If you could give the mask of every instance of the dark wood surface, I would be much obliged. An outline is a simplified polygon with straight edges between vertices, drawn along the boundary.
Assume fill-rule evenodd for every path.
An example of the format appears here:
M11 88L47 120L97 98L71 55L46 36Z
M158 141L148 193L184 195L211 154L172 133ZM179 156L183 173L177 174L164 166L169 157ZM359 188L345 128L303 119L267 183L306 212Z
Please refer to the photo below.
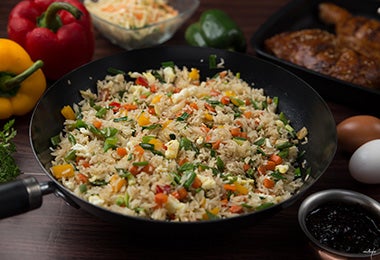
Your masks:
M238 229L234 232L225 233L223 237L217 237L211 232L201 244L186 240L186 236L162 240L159 234L153 234L148 230L140 230L146 235L146 239L136 239L130 234L116 225L108 223L89 214L83 210L68 206L63 200L52 195L48 195L43 197L43 205L39 209L20 215L0 220L0 259L152 259L156 258L171 259L254 259L311 259L313 253L297 222L297 211L301 201L256 225L242 230ZM202 11L211 8L218 8L226 10L243 30L248 41L259 26L271 15L288 2L287 0L272 0L268 1L248 0L223 1L217 0L201 0L201 5L192 18L166 44L170 45L179 44L185 44L184 37L184 31L187 25L197 19ZM352 189L368 195L380 202L380 187L376 185L363 185L353 180L348 171L348 156L338 149L333 162L322 177L307 194L320 190L332 188ZM18 134L15 140L17 147L16 160L22 171L27 175L35 175L40 181L48 180L34 157L29 143L28 128L31 114L16 118L16 126ZM96 50L94 59L100 58L123 51L97 34L96 39ZM13 0L1 0L0 5L0 38L7 37L6 28L8 15L11 9L19 1ZM337 123L347 117L362 113L358 110L331 102L327 101ZM255 54L250 45L248 51L249 56Z

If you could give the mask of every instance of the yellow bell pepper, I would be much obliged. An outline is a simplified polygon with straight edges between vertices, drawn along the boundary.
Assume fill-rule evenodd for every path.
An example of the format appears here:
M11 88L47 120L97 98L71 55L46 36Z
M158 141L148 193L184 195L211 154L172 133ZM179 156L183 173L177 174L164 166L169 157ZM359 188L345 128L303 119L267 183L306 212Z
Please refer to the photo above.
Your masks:
M31 111L34 107L46 88L46 80L41 68L43 66L43 62L39 60L34 63L27 52L17 43L11 40L0 37L0 119L6 119L14 115L19 116L24 115Z

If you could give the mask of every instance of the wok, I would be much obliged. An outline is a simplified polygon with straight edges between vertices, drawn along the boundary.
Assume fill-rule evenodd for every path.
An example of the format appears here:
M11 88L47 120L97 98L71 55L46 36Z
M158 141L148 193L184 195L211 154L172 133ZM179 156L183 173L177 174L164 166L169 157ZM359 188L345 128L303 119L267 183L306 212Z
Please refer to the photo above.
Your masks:
M298 77L275 65L257 58L238 53L214 49L182 46L160 47L128 51L98 60L83 66L64 76L53 84L46 92L35 107L30 124L30 141L34 154L40 165L51 181L44 183L39 183L33 178L22 179L18 181L0 186L1 217L11 216L40 206L42 202L42 195L53 192L58 194L71 204L107 221L121 224L130 230L158 230L167 233L178 231L191 233L205 231L224 230L228 227L238 228L247 224L251 225L291 205L316 182L330 164L336 151L336 133L335 122L328 107L322 98L308 85ZM49 170L52 158L50 154L50 137L57 135L62 129L64 119L60 113L61 108L66 105L76 103L82 99L78 90L84 90L90 88L95 91L97 81L103 79L107 73L107 69L111 67L126 71L144 71L148 69L160 69L161 62L172 61L180 67L184 66L200 68L202 78L211 77L222 69L213 69L209 67L209 55L217 55L217 61L224 60L224 67L241 74L241 78L250 83L254 83L256 87L263 88L266 95L279 97L279 109L284 112L291 121L295 129L299 129L303 126L307 127L309 131L308 143L300 148L306 151L305 158L311 168L310 176L298 192L288 200L264 210L231 218L198 222L175 222L159 221L124 215L110 211L89 203L76 196L53 177ZM14 203L16 198L20 203Z

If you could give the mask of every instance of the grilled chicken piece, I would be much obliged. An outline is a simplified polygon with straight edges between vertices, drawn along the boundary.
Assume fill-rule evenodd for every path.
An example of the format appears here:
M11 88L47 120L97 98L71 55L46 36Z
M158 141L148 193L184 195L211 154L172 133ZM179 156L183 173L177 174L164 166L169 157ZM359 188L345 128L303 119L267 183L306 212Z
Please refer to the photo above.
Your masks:
M370 57L376 58L379 63L380 61L380 21L360 16L354 16L345 9L331 3L321 3L319 6L319 15L321 20L325 23L335 25L335 32L340 42L344 45Z
M279 58L286 60L314 71L356 84L372 88L380 88L380 66L372 59L355 51L340 45L336 36L326 31L318 29L306 29L293 32L286 32L278 34L266 40L264 44L267 50Z

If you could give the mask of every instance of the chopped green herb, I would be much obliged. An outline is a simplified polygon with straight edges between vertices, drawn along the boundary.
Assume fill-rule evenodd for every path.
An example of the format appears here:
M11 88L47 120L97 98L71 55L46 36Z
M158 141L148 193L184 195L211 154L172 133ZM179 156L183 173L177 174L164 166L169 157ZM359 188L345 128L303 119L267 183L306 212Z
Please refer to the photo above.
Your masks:
M217 160L216 165L219 171L223 172L225 168L225 166L223 160L219 157L217 157Z
M70 133L68 133L68 137L67 135L69 142L73 145L77 144L76 143L76 138Z
M253 143L256 144L254 145L260 146L264 144L265 142L265 138L261 138Z
M104 152L107 152L109 149L113 149L117 147L118 138L114 136L113 136L106 138L104 143L104 147L103 148Z
M266 209L274 205L274 203L270 203L272 202L268 203L264 203L261 205L257 207L256 208L257 211L261 210Z
M58 146L61 140L61 138L59 134L58 135L51 137L50 140L51 143L54 148Z
M113 122L117 122L128 121L128 117L127 116L123 116L125 117L115 118L114 117Z
M178 116L176 120L179 121L186 121L186 119L191 115L189 113L185 112L179 117Z
M111 75L115 75L119 74L126 75L126 74L127 73L122 70L111 67L107 69L107 73L109 73Z
M164 61L166 62L162 62L161 65L161 66L165 68L168 67L172 67L172 69L175 65L176 64L172 61Z
M76 152L75 150L71 150L65 155L64 159L66 162L70 162L75 161L76 156Z
M147 161L142 161L138 162L134 162L133 165L134 166L145 166L149 164L149 162Z
M158 128L163 127L159 124L154 124L147 126L143 126L142 129L152 130Z
M95 181L90 181L90 184L94 186L104 186L108 184L109 183L104 180L93 180Z
M189 189L193 182L194 182L196 175L197 174L193 171L187 171L185 172L184 172L186 179L183 186L187 189Z
M15 179L20 173L19 169L14 158L12 157L12 153L16 151L16 147L12 140L16 136L17 132L13 127L15 120L16 119L12 119L3 125L3 129L0 133L0 183L8 182Z
M213 69L217 68L217 60L216 62L217 56L213 54L209 56L209 69Z

